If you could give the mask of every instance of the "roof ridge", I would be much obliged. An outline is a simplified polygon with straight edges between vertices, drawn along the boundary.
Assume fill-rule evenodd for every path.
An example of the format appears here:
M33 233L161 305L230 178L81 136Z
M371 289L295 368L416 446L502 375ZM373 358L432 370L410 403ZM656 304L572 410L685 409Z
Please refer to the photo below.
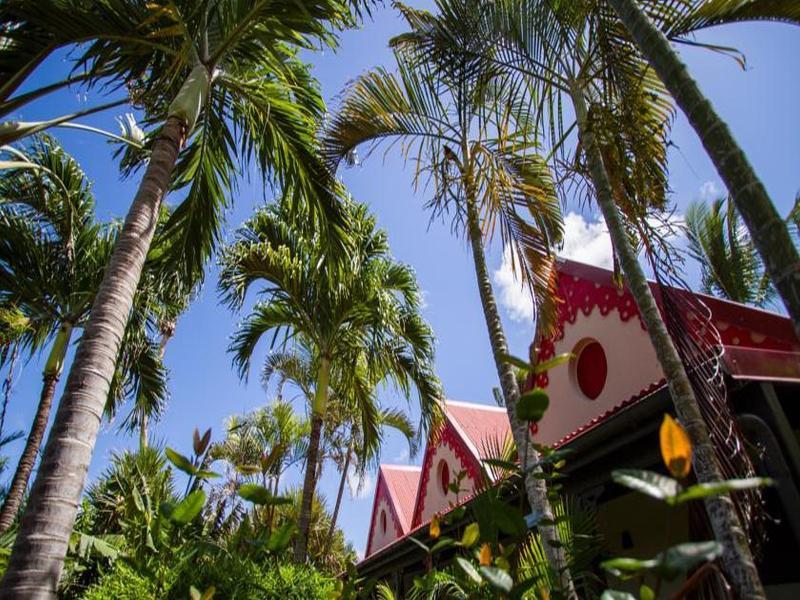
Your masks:
M420 465L412 465L392 464L388 464L382 463L378 466L382 469L404 470L409 471L420 471L423 467Z
M445 399L445 406L449 405L480 410L486 410L494 412L501 412L505 413L507 409L504 407L493 405L474 402L459 401L450 399Z

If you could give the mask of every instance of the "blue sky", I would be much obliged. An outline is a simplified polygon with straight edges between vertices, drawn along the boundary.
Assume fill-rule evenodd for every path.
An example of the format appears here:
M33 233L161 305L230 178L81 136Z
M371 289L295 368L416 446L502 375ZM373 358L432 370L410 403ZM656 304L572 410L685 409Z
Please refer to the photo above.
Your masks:
M394 256L415 268L427 302L424 311L438 338L436 368L449 398L490 404L496 378L476 289L472 263L465 242L452 236L448 222L430 222L423 206L427 194L412 189L412 168L405 168L397 152L376 152L360 166L341 173L354 197L370 205L382 227L387 228ZM700 84L747 153L781 213L786 215L800 186L800 116L800 30L775 24L752 24L704 31L697 39L743 50L749 67L744 72L734 61L707 51L681 47L681 53ZM199 298L179 321L176 334L167 351L171 396L165 416L152 430L176 449L189 452L192 429L212 427L217 440L222 434L225 416L254 409L270 399L256 379L242 383L231 368L226 346L239 318L218 304L215 270L212 266ZM393 66L386 41L404 28L397 14L388 8L378 10L361 30L344 33L339 51L308 55L332 109L346 82L376 65ZM78 159L93 182L100 219L123 217L139 179L121 181L109 146L101 137L59 129L55 134ZM723 186L684 117L677 116L670 153L670 184L680 213L692 199L717 197ZM512 351L524 356L533 331L526 300L502 266L502 249L496 243L489 251L488 263L493 272ZM608 242L592 208L568 204L566 253L577 259L608 264ZM40 393L42 358L34 357L18 372L5 431L20 429L27 431ZM376 474L369 474L358 497L345 496L340 523L356 550L364 551ZM16 116L31 121L78 109L96 98L97 91L71 91L60 93ZM228 216L228 234L270 197L254 180L241 185ZM102 427L90 471L90 479L101 473L112 451L134 446L137 440L117 431L115 423ZM383 462L409 462L407 450L399 436L389 435L383 449ZM48 62L31 80L33 86L50 80L68 66L60 59ZM328 464L321 483L321 492L332 500L339 474ZM116 113L111 111L83 121L114 130ZM388 405L404 401L387 392L383 401ZM14 464L23 443L12 446ZM265 344L259 350L259 357L268 352ZM428 6L422 1L410 4Z

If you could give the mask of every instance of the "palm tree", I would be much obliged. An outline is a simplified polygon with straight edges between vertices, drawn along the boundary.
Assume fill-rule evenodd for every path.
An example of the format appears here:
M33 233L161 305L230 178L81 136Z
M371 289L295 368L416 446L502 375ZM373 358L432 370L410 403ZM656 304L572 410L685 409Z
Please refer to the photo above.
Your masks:
M440 386L433 372L433 334L419 314L420 294L412 269L391 259L386 233L375 229L375 220L363 206L344 199L343 208L348 224L346 251L341 259L332 254L331 242L310 227L303 207L306 203L296 190L256 213L239 232L235 241L223 253L220 286L224 301L233 308L240 308L251 285L264 282L263 296L236 332L230 348L241 375L246 376L257 341L270 332L274 347L283 333L281 348L291 350L269 357L264 377L270 378L279 366L283 375L292 379L310 403L309 416L311 423L295 557L299 562L306 558L309 517L316 483L322 427L328 412L332 389L338 396L358 403L365 436L376 436L373 405L359 374L383 374L409 398L412 386L417 389L424 429L439 413Z
M377 466L380 461L380 453L384 431L392 429L403 435L408 443L411 457L416 454L417 446L416 442L417 434L414 426L407 415L402 410L381 408L377 416L376 428L380 437L364 436L360 430L360 422L357 415L350 415L344 407L338 408L340 412L335 418L340 423L329 425L328 444L331 450L329 454L340 470L340 478L326 542L323 547L323 551L333 543L340 508L348 475L351 470L360 477L364 476L368 468ZM377 399L373 400L377 404Z
M94 293L99 284L105 262L110 255L114 237L114 229L98 225L93 218L94 203L89 184L77 163L52 140L42 139L32 145L24 163L31 168L5 171L0 180L0 306L15 308L25 319L26 324L16 341L30 353L50 346L43 372L43 386L33 424L0 514L0 531L6 531L15 519L27 487L48 422L56 385L59 379L74 327L80 326L87 316Z
M800 337L800 255L790 236L787 226L773 204L764 186L725 122L718 115L660 29L647 17L634 0L608 0L628 32L692 125L726 186L772 281L793 321L796 333ZM679 23L678 27L669 27L668 32L674 37L704 27L739 21L768 19L800 24L800 9L795 1L787 0L775 2L760 0L745 3L728 0L713 3L709 0L661 4L645 0L652 14L667 25Z
M737 302L762 306L769 303L774 293L752 241L746 233L732 201L720 198L712 202L710 208L705 202L693 202L684 214L690 254L700 265L703 290Z
M24 168L3 172L0 181L0 307L11 307L25 321L12 342L31 354L49 347L43 373L43 386L34 420L7 496L0 511L0 532L6 531L16 518L48 424L54 394L73 332L84 326L118 232L118 227L98 224L94 218L94 200L89 183L76 161L50 138L42 138L34 143L26 154L17 157ZM137 391L156 402L165 396L164 369L160 360L148 361L144 351L137 348L135 360L121 362L120 376L137 382ZM127 329L123 353L133 353L135 339L142 339L144 329L136 324L139 319L134 319ZM142 313L142 305L138 302L134 312ZM151 378L140 377L146 367ZM0 346L7 347L12 340L0 341Z
M552 154L562 182L576 181L585 197L596 201L608 228L616 259L634 297L664 373L678 413L695 446L695 471L700 481L709 482L723 479L700 407L680 357L666 327L638 259L634 241L643 245L651 258L664 261L656 253L661 243L650 219L666 210L666 139L672 108L662 84L630 44L620 41L615 20L594 1L561 3L505 1L485 4L471 0L439 0L439 14L416 13L416 27L399 40L419 60L435 60L439 63L470 61L474 66L469 77L479 78L482 73L501 71L514 91L516 104L537 107L534 124L548 133ZM705 502L715 535L724 547L723 564L734 586L745 594L763 598L763 591L738 514L728 496ZM579 140L575 157L567 157L566 144L575 129ZM575 123L564 123L563 103L570 103Z
M313 155L315 125L323 104L306 65L297 57L298 47L334 42L333 28L350 24L361 3L344 0L315 0L300 6L293 0L247 2L207 0L148 1L104 0L100 2L11 0L3 3L4 45L12 54L24 46L25 52L10 77L21 83L58 49L79 44L75 65L94 75L87 82L108 85L104 89L127 88L134 102L145 110L145 123L155 129L148 142L147 166L121 232L76 353L56 419L2 585L8 597L55 594L70 531L92 453L125 328L164 197L171 186L187 188L187 195L167 226L173 249L164 258L198 271L218 239L220 223L229 190L244 167L254 162L269 182L304 189L312 206L333 212L334 202L325 202L327 182ZM0 63L13 64L6 56Z
M547 165L535 152L529 113L513 103L504 80L488 69L473 77L477 64L464 56L451 61L421 60L404 50L410 40L401 35L395 42L398 70L396 75L378 69L359 78L348 89L341 106L325 132L323 151L332 171L361 144L389 138L403 139L406 155L418 156L415 184L428 176L433 183L433 197L428 204L435 215L453 211L456 228L466 234L471 246L480 296L498 376L517 447L524 449L523 465L535 465L540 458L530 442L528 424L515 415L520 393L512 365L507 362L508 347L487 268L483 241L490 236L496 224L500 226L502 238L513 250L514 262L533 291L539 310L539 325L544 329L552 316L554 301L551 247L562 239L562 225L559 204ZM564 590L572 598L575 594L555 528L546 524L552 517L545 481L532 469L524 479L530 505L543 514L542 532L553 544L547 544L550 563L555 572L561 573ZM423 27L429 13L401 8L410 25Z

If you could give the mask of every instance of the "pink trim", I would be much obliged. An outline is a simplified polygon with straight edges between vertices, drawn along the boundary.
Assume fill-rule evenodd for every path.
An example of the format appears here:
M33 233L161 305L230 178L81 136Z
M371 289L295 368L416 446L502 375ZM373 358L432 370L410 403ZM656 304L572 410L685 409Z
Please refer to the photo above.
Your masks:
M373 504L372 515L368 537L368 542L365 554L365 558L371 555L374 530L379 516L376 512L381 500L385 499L388 506L391 512L396 535L398 539L403 537L403 533L400 527L400 519L393 499L390 493L382 471L380 471Z
M438 434L432 435L427 445L423 461L421 478L417 494L417 499L411 527L413 529L420 525L425 503L427 488L431 475L433 456L435 449L441 445L444 445L451 449L458 459L469 477L478 484L481 480L480 475L480 458L476 457L459 434L447 414L446 421Z

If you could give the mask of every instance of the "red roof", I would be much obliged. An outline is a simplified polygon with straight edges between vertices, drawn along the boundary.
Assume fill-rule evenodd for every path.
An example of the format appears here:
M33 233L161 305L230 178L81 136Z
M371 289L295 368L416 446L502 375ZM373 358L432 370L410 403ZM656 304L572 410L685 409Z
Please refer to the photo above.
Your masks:
M399 521L404 535L409 531L414 512L417 490L419 483L421 471L421 466L385 465L380 465L380 471L388 489L389 497Z
M498 446L502 447L511 431L507 415L506 408L495 406L472 403L458 402L449 400L444 403L447 416L471 448L470 449L478 460L488 458L497 454L491 450Z

